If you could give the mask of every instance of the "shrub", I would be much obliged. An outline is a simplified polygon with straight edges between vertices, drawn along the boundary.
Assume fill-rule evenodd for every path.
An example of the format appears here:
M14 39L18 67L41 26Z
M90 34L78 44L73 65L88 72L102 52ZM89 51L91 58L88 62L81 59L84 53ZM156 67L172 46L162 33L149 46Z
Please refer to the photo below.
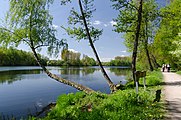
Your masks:
M149 72L147 76L146 75L146 79L147 85L156 86L161 84L163 77L162 73L160 72L162 71L152 71L154 72Z
M96 93L89 95L84 94L86 93L80 92L79 92L75 94L62 95L58 98L56 107L49 113L47 117L43 118L48 120L51 119L59 120L60 119L83 120L90 120L94 119L105 120L105 119L116 120L122 119L123 120L141 120L150 119L148 120L157 119L161 119L163 116L163 110L161 107L161 103L153 103L153 102L155 91L153 92L140 90L139 97L135 94L135 90L131 89L127 89L129 90L119 91L113 94L109 95L104 94Z
M180 71L176 72L176 73L181 75L181 71Z

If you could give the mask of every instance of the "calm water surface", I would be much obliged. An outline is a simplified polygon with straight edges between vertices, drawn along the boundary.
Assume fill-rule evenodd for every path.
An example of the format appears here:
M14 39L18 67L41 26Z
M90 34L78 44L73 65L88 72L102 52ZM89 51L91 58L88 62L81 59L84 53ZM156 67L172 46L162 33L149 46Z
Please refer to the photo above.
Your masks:
M55 102L58 96L62 94L66 94L72 92L77 92L77 90L71 87L58 82L50 78L38 67L33 67L30 66L26 67L0 67L0 116L10 116L12 115L18 118L25 117L29 114L34 114L39 111L45 106L52 102ZM73 67L71 68L51 67L47 68L53 73L59 75L64 78L74 81L87 86L97 91L100 91L106 93L110 93L109 87L106 82L101 73L99 67L81 67L77 68ZM114 83L119 83L126 84L126 75L130 73L130 69L123 67L105 67L107 72Z

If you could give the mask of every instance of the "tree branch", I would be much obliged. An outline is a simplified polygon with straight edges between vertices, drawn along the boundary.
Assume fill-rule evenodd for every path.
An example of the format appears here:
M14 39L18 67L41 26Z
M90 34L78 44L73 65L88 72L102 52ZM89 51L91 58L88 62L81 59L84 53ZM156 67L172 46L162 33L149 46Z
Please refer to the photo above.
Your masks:
M21 40L14 42L16 43L20 42L22 40L29 45L31 44L26 40L24 40L26 39L22 37L18 34L6 28L0 28L1 29L6 31L10 33L15 35L16 36L21 39Z
M39 45L33 48L35 48L36 49L40 47L45 47L50 45Z

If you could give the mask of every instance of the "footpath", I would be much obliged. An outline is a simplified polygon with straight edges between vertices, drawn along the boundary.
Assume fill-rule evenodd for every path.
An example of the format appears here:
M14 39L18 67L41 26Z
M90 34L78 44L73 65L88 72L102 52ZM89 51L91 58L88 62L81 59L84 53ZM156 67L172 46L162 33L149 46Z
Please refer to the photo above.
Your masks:
M181 120L181 75L179 75L175 73L167 72L163 72L164 80L164 89L163 93L165 98L167 114L166 116L166 120Z

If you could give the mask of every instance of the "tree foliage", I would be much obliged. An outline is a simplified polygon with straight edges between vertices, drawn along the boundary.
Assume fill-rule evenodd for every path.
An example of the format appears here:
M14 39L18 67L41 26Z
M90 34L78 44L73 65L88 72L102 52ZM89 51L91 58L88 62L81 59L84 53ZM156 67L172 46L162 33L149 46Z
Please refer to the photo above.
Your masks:
M134 41L133 40L134 45L133 43L132 61L132 69L133 79L135 83L136 81L135 73L136 69L136 65L137 53L139 42L142 20L143 2L143 0L136 1L126 0L110 0L113 2L117 2L113 5L116 10L119 10L120 14L118 16L117 20L118 24L116 25L117 29L116 31L119 32L132 32L134 33L130 36L132 37ZM135 19L131 18L133 11L137 14L134 15L136 16ZM130 31L129 26L132 30L133 27L133 31ZM123 14L126 17L122 17ZM121 25L121 27L119 27L120 25ZM126 26L124 27L122 27L122 26Z
M62 27L67 31L68 35L69 35L76 38L77 40L86 39L88 40L91 47L98 63L101 69L101 71L104 77L109 85L112 92L116 91L117 89L116 87L109 77L104 68L99 57L99 56L93 43L94 41L98 40L99 36L102 34L102 30L101 30L94 28L95 27L91 25L91 20L92 14L95 10L93 3L94 0L78 0L79 7L80 9L80 13L76 11L73 7L70 13L71 14L68 19L68 23L72 26L67 28ZM66 2L70 2L69 0L65 0Z
M9 49L0 47L0 66L35 66L35 65L37 66L38 65L34 58L33 54L31 52L27 52L20 50L18 50L14 48L10 47ZM40 58L43 64L46 65L46 64L49 59L46 57L44 57L40 55L38 55Z
M42 62L37 53L36 50L41 50L41 47L46 46L48 51L48 53L53 54L53 53L57 54L60 48L64 46L66 46L63 39L62 40L58 40L55 36L55 34L56 30L54 28L52 24L52 17L49 13L49 5L54 1L52 0L30 0L32 1L26 0L10 0L10 7L7 19L7 21L10 26L10 28L1 28L0 30L1 34L0 36L3 36L2 32L3 33L8 33L8 37L10 35L12 36L7 38L13 38L11 39L1 39L1 41L5 41L2 43L8 43L6 44L15 43L18 45L23 42L24 43L28 45L31 49L38 64L40 65L47 75L55 80L60 82L71 86L79 90L83 91L87 93L91 93L95 91L87 87L71 81L69 80L64 79L54 74L53 74L48 70L46 68L42 63Z
M83 57L81 61L82 65L85 66L95 66L96 65L96 61L92 58L86 55L83 55Z
M63 27L66 31L68 34L69 35L79 41L83 39L85 40L89 39L88 38L85 26L84 25L83 17L81 13L77 12L78 11L80 10L77 10L73 7L70 12L70 16L68 18L68 24L71 26L67 27L68 28ZM95 10L95 6L94 8L93 1L95 0L82 0L83 11L86 21L89 31L90 35L92 40L94 41L98 40L100 35L102 35L102 30L97 29L93 26L92 26L91 22L91 18L94 16L92 14Z
M61 57L64 62L64 65L70 66L68 65L75 66L73 65L80 66L81 65L80 56L82 55L78 52L74 52L67 49L63 49L61 52Z
M131 57L122 57L118 56L113 59L115 60L111 60L109 64L111 66L131 66Z
M160 61L158 62L162 64L165 63L171 63L171 66L174 67L178 68L179 67L181 63L180 59L181 55L180 49L181 50L180 44L181 40L181 36L179 36L179 33L181 33L181 19L180 21L181 15L181 9L180 11L181 1L179 0L175 0L165 7L161 9L161 18L162 16L161 24L156 34L154 45L156 56Z
M138 61L143 61L140 63L147 63L143 65L145 65L149 64L150 65L150 69L152 70L152 66L150 58L151 47L152 45L151 44L153 41L155 30L157 27L159 22L158 15L158 7L155 1L156 0L144 0L143 3L142 17L140 31L139 35L138 48ZM135 33L136 33L138 22L137 13L138 15L138 1L134 0L111 0L114 2L113 7L117 10L119 10L119 14L117 18L115 19L114 19L117 23L115 26L115 31L119 33L121 32L125 33L124 36L125 40L125 44L130 52L133 51L134 47L134 41L136 37ZM145 59L148 59L148 62L145 62ZM147 58L142 56L145 56L146 54Z
M14 43L17 47L20 43L24 43L27 45L36 49L41 50L41 46L42 47L46 46L49 54L50 55L54 54L52 53L58 54L60 48L65 45L65 41L64 39L60 40L58 40L55 36L56 31L52 24L53 17L49 14L48 8L49 6L53 1L54 0L30 0L32 1L26 0L21 0L17 1L15 0L11 0L10 3L10 8L7 17L8 28L6 28L2 26L0 30L2 34L0 34L2 39L0 41L2 42L2 41L7 44Z

